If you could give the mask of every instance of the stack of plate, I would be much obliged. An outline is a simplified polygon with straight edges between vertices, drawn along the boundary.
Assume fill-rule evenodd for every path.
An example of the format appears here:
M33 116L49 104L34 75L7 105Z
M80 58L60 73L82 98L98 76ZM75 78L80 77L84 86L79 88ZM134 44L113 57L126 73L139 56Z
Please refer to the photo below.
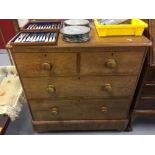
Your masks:
M71 42L79 43L88 41L90 38L90 27L87 25L89 25L89 21L85 20L66 20L64 23L65 26L61 29L61 31L63 38L64 41Z
M64 23L65 26L85 26L89 27L89 21L88 20L80 19L72 19L70 20L65 20Z
M69 42L85 42L89 40L90 38L89 31L90 33L90 28L85 26L66 26L68 27L63 27L61 30L62 35L63 33L63 40Z

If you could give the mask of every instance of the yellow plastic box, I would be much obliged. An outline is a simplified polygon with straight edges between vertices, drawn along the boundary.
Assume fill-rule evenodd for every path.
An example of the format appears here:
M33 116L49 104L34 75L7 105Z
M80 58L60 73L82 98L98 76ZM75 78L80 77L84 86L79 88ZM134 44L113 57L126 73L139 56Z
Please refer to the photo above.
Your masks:
M126 24L110 25L101 25L96 18L95 20L94 18L94 23L99 36L99 37L110 36L116 36L129 35L142 36L144 29L148 27L148 24L139 19L133 19L131 20L131 24Z

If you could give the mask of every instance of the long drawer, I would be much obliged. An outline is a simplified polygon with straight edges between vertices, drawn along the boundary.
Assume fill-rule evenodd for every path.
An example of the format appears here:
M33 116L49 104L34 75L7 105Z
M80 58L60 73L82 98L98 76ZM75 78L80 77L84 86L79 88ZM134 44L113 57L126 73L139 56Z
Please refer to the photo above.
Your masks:
M27 96L30 99L43 98L48 98L79 97L98 97L110 98L113 97L128 97L133 95L136 82L136 77L134 76L106 76L102 77L62 77L56 78L58 77L46 78L22 78L22 80Z
M29 100L29 102L33 115L33 120L41 121L64 120L79 120L98 119L125 119L127 118L130 105L130 101L126 99L101 99L84 99L82 100Z
M49 53L45 52L36 52L36 50L32 49L31 53L13 53L13 57L16 62L18 70L19 70L20 74L20 76L25 77L31 77L52 76L63 76L74 75L78 73L82 74L83 75L109 75L130 74L138 74L138 73L141 68L141 64L143 57L143 52L139 51L141 52L135 51L136 52L129 51L107 52L103 52L102 50L89 52L91 49L81 52L78 51L76 52L65 51L61 52L53 52Z

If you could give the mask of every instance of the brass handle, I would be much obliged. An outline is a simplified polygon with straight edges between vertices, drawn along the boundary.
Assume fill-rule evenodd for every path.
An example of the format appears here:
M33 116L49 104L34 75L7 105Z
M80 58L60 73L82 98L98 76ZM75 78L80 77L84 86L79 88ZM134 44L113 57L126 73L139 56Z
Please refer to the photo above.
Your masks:
M46 63L43 63L41 67L42 67L42 69L47 71L51 70L52 66L50 63L44 62Z
M103 87L104 91L108 92L112 92L112 88L111 84L105 84Z
M114 68L118 65L117 64L115 59L108 59L108 61L106 63L106 67L109 68Z
M54 93L56 90L54 86L52 85L48 85L47 90L49 93Z
M103 112L107 112L108 111L107 107L103 106L101 108L102 113Z
M57 115L59 113L59 109L56 107L52 107L51 112L52 115Z

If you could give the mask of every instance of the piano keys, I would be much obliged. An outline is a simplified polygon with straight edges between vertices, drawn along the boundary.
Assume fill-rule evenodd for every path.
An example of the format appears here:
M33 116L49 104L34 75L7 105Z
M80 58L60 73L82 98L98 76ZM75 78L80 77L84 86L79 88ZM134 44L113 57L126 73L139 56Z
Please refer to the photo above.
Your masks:
M60 22L30 22L26 24L22 29L22 31L39 31L37 30L42 31L43 29L43 31L47 30L58 31L61 29L62 25L62 23Z
M11 45L28 45L26 44L33 45L38 45L43 44L56 45L58 37L58 32L50 31L46 32L45 30L45 32L41 31L37 32L36 31L32 32L22 32L18 33L14 39L13 39L11 43L13 44Z

